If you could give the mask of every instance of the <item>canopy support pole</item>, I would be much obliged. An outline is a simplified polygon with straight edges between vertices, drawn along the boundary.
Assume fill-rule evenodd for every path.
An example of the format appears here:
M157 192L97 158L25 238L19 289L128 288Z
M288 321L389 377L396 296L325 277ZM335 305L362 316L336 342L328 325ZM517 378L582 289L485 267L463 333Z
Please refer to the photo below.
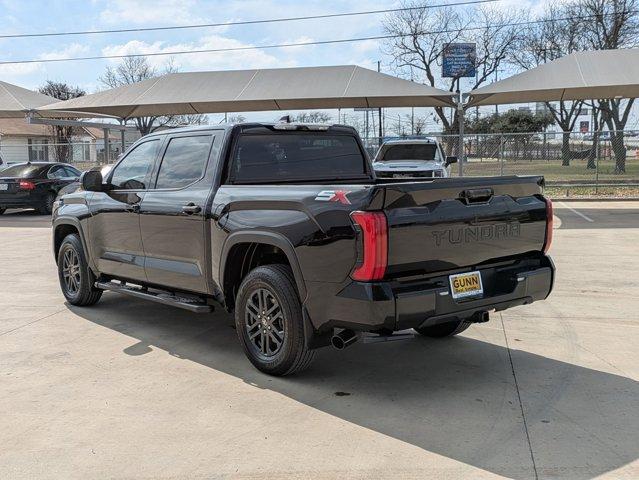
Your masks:
M103 131L104 136L105 154L105 164L111 163L110 162L110 140L109 142L110 131L108 128L104 128Z
M121 149L120 152L122 155L125 151L126 145L125 133L125 130L120 130ZM120 124L123 125L124 125L124 120L120 120Z
M463 95L460 91L457 104L458 118L459 131L458 146L458 172L460 177L464 176L463 175L464 153L464 116L465 112L463 100Z

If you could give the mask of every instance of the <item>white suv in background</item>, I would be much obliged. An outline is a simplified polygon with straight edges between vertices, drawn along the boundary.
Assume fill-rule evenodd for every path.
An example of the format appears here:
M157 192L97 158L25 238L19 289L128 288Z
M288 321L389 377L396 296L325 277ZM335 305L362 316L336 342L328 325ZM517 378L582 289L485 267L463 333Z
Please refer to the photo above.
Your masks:
M448 177L450 173L449 165L457 162L457 157L446 156L442 147L436 140L429 138L413 139L389 140L381 145L373 161L373 167L378 178L409 178Z

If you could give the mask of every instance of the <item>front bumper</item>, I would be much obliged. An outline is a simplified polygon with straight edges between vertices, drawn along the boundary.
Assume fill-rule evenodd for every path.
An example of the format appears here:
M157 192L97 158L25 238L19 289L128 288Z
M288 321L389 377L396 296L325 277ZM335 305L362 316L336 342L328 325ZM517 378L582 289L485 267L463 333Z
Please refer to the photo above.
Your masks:
M554 281L554 265L548 256L541 256L476 268L469 268L462 271L480 270L484 287L484 297L479 299L453 299L450 294L449 275L460 271L448 272L443 275L408 281L394 281L374 283L351 282L331 298L326 298L331 289L315 285L304 303L315 330L324 331L333 328L347 328L360 331L370 331L382 329L397 330L437 324L457 319L467 319L478 313L494 310L499 311L545 299L551 292Z

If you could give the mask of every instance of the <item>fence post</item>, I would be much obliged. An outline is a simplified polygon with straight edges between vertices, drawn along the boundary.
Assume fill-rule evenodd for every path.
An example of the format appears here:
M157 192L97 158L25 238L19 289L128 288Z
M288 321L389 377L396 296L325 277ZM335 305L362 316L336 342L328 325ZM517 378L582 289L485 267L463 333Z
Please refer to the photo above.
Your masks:
M599 167L600 147L601 143L600 138L597 138L596 147L596 166L595 191L595 195L598 195L599 177Z

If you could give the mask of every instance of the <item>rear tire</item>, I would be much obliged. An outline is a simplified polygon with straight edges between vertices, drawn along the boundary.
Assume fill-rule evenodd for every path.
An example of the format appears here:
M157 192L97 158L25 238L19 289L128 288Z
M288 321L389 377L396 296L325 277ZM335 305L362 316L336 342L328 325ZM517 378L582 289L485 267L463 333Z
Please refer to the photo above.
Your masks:
M62 291L67 301L71 304L77 306L89 306L98 302L102 295L103 291L94 287L95 278L88 265L80 238L77 234L69 234L64 239L58 253L58 268L59 280Z
M44 203L38 208L38 212L42 214L49 215L51 214L53 209L53 205L55 201L55 194L51 192L49 192L46 196L44 200Z
M456 335L466 330L471 324L471 322L462 321L455 321L424 327L415 328L415 331L424 336L432 338L442 338Z
M235 321L237 334L247 357L256 368L265 373L276 376L289 375L306 369L312 362L315 352L308 348L305 337L301 304L291 270L287 265L267 265L253 269L242 281L236 298L235 311Z

